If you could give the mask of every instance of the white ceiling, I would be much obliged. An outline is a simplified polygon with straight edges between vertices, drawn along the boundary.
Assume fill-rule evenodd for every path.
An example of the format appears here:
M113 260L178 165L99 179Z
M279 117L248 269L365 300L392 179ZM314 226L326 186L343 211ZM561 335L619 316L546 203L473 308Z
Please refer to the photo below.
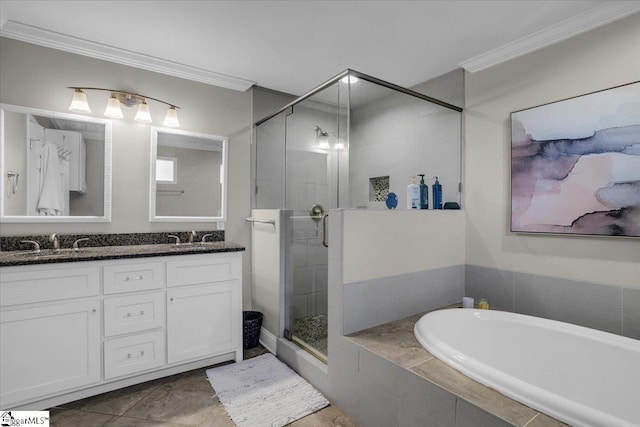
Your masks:
M64 46L76 44L91 56L91 49L110 52L105 58L143 68L155 61L174 75L220 77L200 80L242 90L254 83L264 87L300 95L348 67L400 85L408 87L455 69L461 63L489 52L490 64L504 60L504 48L521 49L520 42L537 38L528 51L545 45L538 40L545 31L552 36L545 44L585 31L584 22L589 29L610 21L612 3L632 13L638 10L639 1L606 2L601 0L539 1L194 1L22 1L2 0L2 35L74 51ZM232 77L228 80L238 85L227 85L220 74ZM46 39L64 40L56 44L47 44ZM618 12L614 20L626 16ZM187 70L181 74L170 69Z

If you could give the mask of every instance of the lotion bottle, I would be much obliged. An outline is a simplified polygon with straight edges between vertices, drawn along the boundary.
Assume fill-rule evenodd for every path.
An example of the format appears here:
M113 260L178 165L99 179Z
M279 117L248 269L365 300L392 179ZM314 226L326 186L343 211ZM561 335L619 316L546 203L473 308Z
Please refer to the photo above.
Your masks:
M418 209L420 206L420 188L416 181L416 175L410 175L411 183L407 187L407 209Z
M420 208L421 209L428 209L429 204L428 202L429 190L428 185L425 184L424 178L425 174L419 174L420 178L421 177L419 186Z

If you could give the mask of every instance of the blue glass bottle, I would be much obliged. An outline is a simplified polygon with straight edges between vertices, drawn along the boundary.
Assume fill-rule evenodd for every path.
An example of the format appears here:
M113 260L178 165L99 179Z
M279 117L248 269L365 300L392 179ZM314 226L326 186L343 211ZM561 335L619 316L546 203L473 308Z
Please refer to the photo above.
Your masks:
M435 182L432 187L433 187L433 209L442 209L442 186L438 180L438 179L437 175L435 178Z
M429 205L428 201L429 193L428 189L428 185L425 184L424 179L425 174L418 174L421 178L419 186L420 198L420 209L428 209L428 205Z

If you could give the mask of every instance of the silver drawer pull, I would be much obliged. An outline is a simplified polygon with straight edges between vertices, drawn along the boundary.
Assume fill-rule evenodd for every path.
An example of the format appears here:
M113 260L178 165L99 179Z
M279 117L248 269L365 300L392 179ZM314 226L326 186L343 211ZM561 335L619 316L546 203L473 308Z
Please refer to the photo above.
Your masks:
M145 315L145 312L146 311L142 310L138 313L140 314L136 314L129 312L128 311L124 317L127 318L137 317L141 317Z
M126 359L130 359L134 358L143 357L145 354L144 350L142 350L138 353L140 354L136 353L133 354L129 353L126 355Z
M125 279L125 281L132 281L143 280L146 278L142 275L136 277L132 277L134 278L127 276Z

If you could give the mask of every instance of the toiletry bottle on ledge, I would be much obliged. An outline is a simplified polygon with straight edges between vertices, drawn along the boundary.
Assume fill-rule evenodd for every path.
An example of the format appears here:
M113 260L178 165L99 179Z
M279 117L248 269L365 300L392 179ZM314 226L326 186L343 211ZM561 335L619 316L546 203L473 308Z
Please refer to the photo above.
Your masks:
M410 175L411 181L407 188L407 209L418 209L420 206L420 188L416 181L416 175Z
M429 194L428 187L424 181L424 174L418 174L421 178L419 186L420 208L421 209L428 209L428 192Z
M435 182L432 187L433 187L433 209L442 209L442 186L438 180L438 179L437 175L435 178Z

